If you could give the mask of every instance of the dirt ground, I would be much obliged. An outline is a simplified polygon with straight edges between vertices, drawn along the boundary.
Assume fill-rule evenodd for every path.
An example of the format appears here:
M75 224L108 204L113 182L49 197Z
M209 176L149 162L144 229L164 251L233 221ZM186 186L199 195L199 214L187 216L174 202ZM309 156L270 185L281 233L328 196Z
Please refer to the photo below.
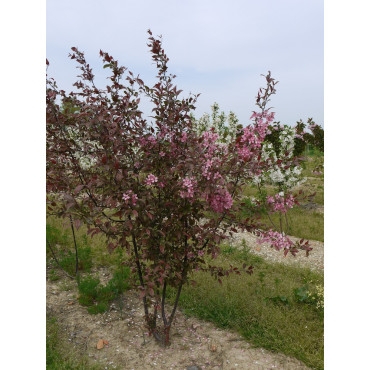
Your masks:
M56 282L47 281L47 313L56 318L61 332L67 337L72 349L86 354L92 363L99 363L107 369L131 369L136 370L159 369L182 369L187 370L208 369L307 369L307 367L297 360L278 353L273 353L261 348L256 348L247 342L239 335L233 332L219 329L210 323L193 318L188 318L178 310L176 316L175 322L171 332L171 345L165 348L159 345L153 338L148 336L143 325L143 311L142 304L137 293L133 291L125 292L124 306L121 314L117 306L113 303L110 310L104 314L90 315L85 308L78 303L77 299L78 293L74 282L68 284L74 287L68 291L64 288L69 280L63 278ZM97 349L98 340L104 340L109 342L101 350ZM106 271L100 271L102 281L106 280L108 275Z

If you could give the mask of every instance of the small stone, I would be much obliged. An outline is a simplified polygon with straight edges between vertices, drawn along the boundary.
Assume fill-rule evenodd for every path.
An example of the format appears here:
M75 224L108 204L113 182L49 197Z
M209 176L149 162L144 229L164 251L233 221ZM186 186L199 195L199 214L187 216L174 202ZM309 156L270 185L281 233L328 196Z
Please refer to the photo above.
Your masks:
M201 368L195 365L191 366L189 366L185 369L188 370L201 370Z

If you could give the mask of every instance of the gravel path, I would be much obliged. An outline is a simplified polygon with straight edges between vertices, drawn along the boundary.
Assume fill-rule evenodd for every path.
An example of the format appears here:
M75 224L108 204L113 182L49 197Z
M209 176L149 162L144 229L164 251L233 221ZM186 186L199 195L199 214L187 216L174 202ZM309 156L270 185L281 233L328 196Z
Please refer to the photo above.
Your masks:
M295 258L293 255L289 254L285 257L282 251L279 252L265 244L258 244L256 235L246 232L241 232L234 235L232 239L230 239L231 244L241 249L243 239L245 240L247 248L249 246L251 252L264 258L270 261L293 265L300 267L307 267L313 270L323 272L324 268L324 243L319 241L310 241L313 249L307 258L304 251L299 251ZM299 240L300 238L289 236L289 238L293 241Z

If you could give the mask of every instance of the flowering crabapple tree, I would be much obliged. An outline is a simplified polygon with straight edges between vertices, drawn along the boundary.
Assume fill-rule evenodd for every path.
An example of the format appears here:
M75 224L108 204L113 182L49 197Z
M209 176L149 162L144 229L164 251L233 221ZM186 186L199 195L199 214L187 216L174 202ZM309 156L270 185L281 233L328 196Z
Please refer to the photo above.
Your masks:
M54 79L47 77L46 102L47 128L47 196L48 212L63 217L73 217L76 228L85 223L91 236L101 233L107 237L109 250L120 248L127 250L127 262L138 279L138 287L144 308L146 324L150 334L162 343L169 344L169 335L183 286L190 281L193 270L207 271L218 279L233 273L252 273L252 266L222 268L212 264L219 253L219 244L239 228L252 231L256 227L251 219L240 221L236 216L243 187L252 181L266 164L261 157L261 146L274 115L266 106L269 97L275 93L275 81L269 73L266 77L266 88L261 89L257 99L262 112L254 113L254 122L239 132L234 141L227 144L218 142L218 134L211 132L198 133L191 117L197 95L180 98L181 91L174 84L174 75L168 73L168 58L163 49L161 38L155 38L149 30L149 50L158 72L156 84L150 87L105 52L99 51L105 67L110 70L109 84L103 89L96 87L93 72L81 51L74 47L69 57L78 63L81 73L75 85L77 91L68 93L58 88ZM149 98L153 106L151 117L145 118L140 108L141 97ZM166 292L169 286L176 290L174 306L166 313ZM287 246L292 251L305 246ZM157 322L160 314L162 323Z

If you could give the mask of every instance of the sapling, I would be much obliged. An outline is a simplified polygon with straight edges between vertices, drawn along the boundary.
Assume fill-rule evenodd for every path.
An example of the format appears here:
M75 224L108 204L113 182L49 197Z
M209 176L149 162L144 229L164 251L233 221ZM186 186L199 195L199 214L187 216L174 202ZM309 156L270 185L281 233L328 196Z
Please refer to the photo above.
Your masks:
M240 269L232 265L226 270L212 263L220 251L219 244L239 229L253 231L256 227L252 219L240 220L237 216L244 186L252 181L268 163L261 158L262 143L275 114L266 107L270 97L275 91L275 81L269 72L265 77L267 86L258 92L257 101L262 111L253 113L253 123L238 131L233 140L228 143L218 143L219 134L211 131L198 133L191 115L198 95L190 95L186 98L180 98L181 91L174 84L174 75L168 73L168 58L163 49L161 38L155 38L148 30L150 52L158 73L155 86L147 86L142 79L118 64L107 52L99 51L104 65L111 73L109 84L103 89L96 87L93 73L82 52L74 47L69 57L78 62L81 73L75 85L77 92L68 93L59 89L53 79L47 78L46 102L47 124L47 187L49 211L62 217L73 216L75 228L85 223L91 236L102 233L107 237L109 251L120 247L127 252L127 263L138 278L138 287L144 308L145 321L151 335L164 344L169 344L170 333L183 285L190 282L192 271L207 271L218 280L232 273L252 273L253 267L244 265ZM142 97L150 100L153 107L151 116L146 119L139 105ZM176 292L174 306L167 313L166 296L170 285ZM295 245L284 247L292 251L305 246ZM74 106L73 110L60 108L67 105ZM158 324L158 313L163 324ZM80 158L88 158L87 164Z

